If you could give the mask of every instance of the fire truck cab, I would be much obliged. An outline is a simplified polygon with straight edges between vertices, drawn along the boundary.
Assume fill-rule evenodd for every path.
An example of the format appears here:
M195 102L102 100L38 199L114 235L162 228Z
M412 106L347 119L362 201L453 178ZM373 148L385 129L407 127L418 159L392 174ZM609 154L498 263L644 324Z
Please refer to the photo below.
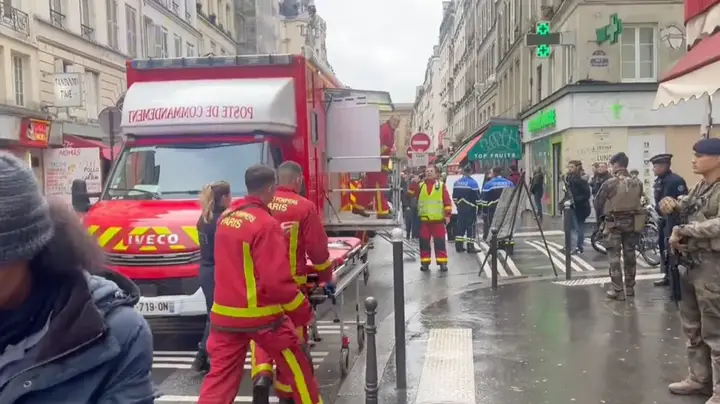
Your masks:
M134 280L141 288L142 298L136 309L148 317L196 316L207 314L198 279L199 243L196 225L200 212L198 197L203 185L220 180L230 182L233 200L245 196L244 172L250 165L265 164L274 167L289 159L304 166L305 194L324 213L328 231L335 235L394 227L398 221L348 216L343 207L347 199L349 172L379 169L379 109L393 107L388 93L357 91L343 88L329 69L311 56L285 55L239 56L163 59L129 61L127 67L128 89L122 105L121 133L123 145L99 199L84 216L85 225L106 253L108 266ZM365 245L360 251L367 257Z

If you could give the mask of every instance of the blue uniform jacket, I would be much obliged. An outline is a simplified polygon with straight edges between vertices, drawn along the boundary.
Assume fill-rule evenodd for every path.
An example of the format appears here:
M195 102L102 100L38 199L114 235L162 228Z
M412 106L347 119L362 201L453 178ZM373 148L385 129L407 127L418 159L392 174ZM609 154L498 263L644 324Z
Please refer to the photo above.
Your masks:
M453 187L452 198L458 209L458 212L463 211L476 211L478 203L480 199L480 190L479 185L476 180L469 176L465 175L456 181Z
M480 200L478 206L485 212L490 212L494 211L501 195L504 189L515 187L512 181L500 176L492 178L483 184Z

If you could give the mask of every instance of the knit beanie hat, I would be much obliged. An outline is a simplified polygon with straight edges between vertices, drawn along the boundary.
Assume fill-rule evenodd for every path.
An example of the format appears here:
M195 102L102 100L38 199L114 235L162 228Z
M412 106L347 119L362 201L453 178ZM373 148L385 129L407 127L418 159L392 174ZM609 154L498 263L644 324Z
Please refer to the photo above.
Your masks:
M42 248L47 244L54 234L54 226L50 216L48 203L40 191L39 185L31 168L24 162L13 155L6 152L0 151L0 269L7 264L18 262L27 261L35 257Z

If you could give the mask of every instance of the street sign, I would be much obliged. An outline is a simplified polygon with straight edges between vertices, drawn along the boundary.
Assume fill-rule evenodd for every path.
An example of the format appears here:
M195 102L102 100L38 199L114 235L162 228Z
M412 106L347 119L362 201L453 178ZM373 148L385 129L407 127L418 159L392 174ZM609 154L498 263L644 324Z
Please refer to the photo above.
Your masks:
M406 149L406 155L410 160L412 157L412 153L413 151L411 147L409 145Z
M431 139L429 135L425 133L420 132L413 135L410 140L410 146L413 151L418 152L425 152L429 150L431 145Z
M99 125L102 131L112 137L119 132L120 125L121 121L121 112L119 108L113 106L109 106L102 110L99 115L98 120Z
M526 34L525 39L525 45L529 47L536 47L536 57L543 59L549 58L552 52L551 45L557 45L561 43L561 35L558 33L550 33L550 23L547 21L540 21L536 23L535 34Z
M429 159L430 153L426 152L412 152L412 158L411 162L413 167L417 167L428 166L429 164Z

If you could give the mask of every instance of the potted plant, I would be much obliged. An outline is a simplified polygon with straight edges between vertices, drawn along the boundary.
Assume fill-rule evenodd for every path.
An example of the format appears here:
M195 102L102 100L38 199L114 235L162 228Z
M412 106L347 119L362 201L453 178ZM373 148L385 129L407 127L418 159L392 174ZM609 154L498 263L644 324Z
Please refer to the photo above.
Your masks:
M217 19L217 15L215 14L210 14L209 17L210 22L213 24L215 24Z

